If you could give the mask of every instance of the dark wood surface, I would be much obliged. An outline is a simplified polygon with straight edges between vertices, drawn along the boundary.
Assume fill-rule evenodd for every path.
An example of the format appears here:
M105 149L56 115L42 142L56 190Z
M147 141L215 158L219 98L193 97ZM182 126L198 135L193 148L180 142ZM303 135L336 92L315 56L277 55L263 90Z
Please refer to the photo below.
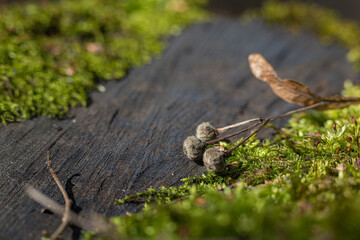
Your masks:
M260 8L266 0L250 0L252 1L244 0L209 0L208 8L213 12L224 15L238 17L240 14L249 9ZM360 1L356 0L344 0L340 1L336 0L302 0L297 2L302 2L310 4L314 4L334 10L339 13L339 15L345 18L354 20L356 21L360 21L360 16L359 12L360 6ZM279 0L283 2L288 2L288 0Z
M75 211L94 210L109 216L122 215L125 211L136 212L142 208L136 204L114 205L114 199L152 187L177 185L183 177L200 175L205 169L187 160L182 153L182 143L186 136L193 134L197 125L203 121L209 121L219 127L237 121L259 116L272 116L297 107L277 98L265 83L255 79L250 72L247 61L248 54L255 52L262 53L278 71L281 77L299 80L318 93L324 95L338 94L343 87L343 79L357 80L359 76L353 73L350 65L346 60L346 50L336 45L322 46L315 37L308 33L294 35L278 27L270 27L259 21L242 24L235 20L217 19L209 23L197 24L190 27L179 36L170 39L167 50L159 57L146 66L134 69L122 81L105 83L106 93L94 92L90 94L91 104L86 108L72 109L73 118L62 120L40 117L0 127L0 239L40 239L42 229L52 232L61 221L57 216L40 213L41 206L29 199L24 192L24 184L30 184L60 203L65 203L46 167L46 151L50 151L54 167L58 175L75 201ZM69 227L64 234L65 239L78 239L79 229ZM286 121L282 120L276 123L281 126Z
M260 8L265 0L208 0L208 10L217 14L228 16L232 16L237 18L240 14L249 9ZM309 0L302 0L302 2L312 3L316 3L318 5L335 10L337 12L339 12L342 17L358 21L360 21L360 13L359 15L360 2L357 0L341 0L343 1L335 0L315 0L317 1ZM0 0L0 9L2 5L16 4L26 2L44 3L58 0ZM280 0L285 2L289 0L287 0Z

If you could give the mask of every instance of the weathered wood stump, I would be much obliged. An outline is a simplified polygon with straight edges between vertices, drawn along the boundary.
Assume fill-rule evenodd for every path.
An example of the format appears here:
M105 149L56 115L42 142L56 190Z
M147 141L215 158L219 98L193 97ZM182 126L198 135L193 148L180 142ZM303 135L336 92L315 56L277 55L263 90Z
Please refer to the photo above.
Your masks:
M206 169L187 160L182 152L182 143L186 136L194 134L196 125L203 121L209 121L220 127L227 124L259 116L273 116L297 107L281 100L272 93L268 86L252 76L248 66L247 55L254 52L262 53L284 78L293 78L306 84L314 91L323 95L337 95L343 87L343 80L359 78L352 71L349 63L345 61L346 50L336 45L322 46L317 38L307 33L294 35L279 27L271 27L257 20L243 25L234 20L218 19L209 23L195 24L178 36L170 40L168 49L150 64L140 68L133 69L127 77L121 81L105 83L106 93L94 92L90 94L91 104L86 108L77 108L72 110L73 119L58 120L41 117L0 127L0 239L39 239L42 230L53 231L61 221L57 216L40 213L41 206L29 199L24 192L24 184L30 184L60 203L64 203L62 196L46 168L46 151L50 151L54 167L74 201L75 211L90 209L111 216L122 214L126 211L138 211L142 207L135 204L113 205L114 199L143 190L149 187L180 185L180 178L202 174ZM73 227L64 233L65 239L77 238L80 230ZM285 119L276 123L284 125Z

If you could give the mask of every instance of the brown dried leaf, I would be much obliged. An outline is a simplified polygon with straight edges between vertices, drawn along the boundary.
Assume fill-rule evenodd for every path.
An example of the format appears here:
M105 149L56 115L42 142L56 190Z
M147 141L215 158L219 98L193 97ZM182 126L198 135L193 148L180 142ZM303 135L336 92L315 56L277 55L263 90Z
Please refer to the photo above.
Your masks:
M356 97L321 97L311 92L309 88L301 83L293 80L283 79L277 76L276 72L273 68L266 60L261 54L249 54L249 62L250 68L255 77L263 81L268 83L274 93L285 101L303 106L310 106L319 103L324 102L328 102L330 103L316 108L315 109L319 110L323 110L348 107L353 104L360 104L360 98Z
M322 101L320 97L314 94L304 85L298 82L291 80L286 79L284 80L278 77L275 71L269 63L265 59L261 54L251 54L249 57L250 68L255 77L263 81L268 83L274 93L284 100L288 102L297 104L303 106L309 106L318 103Z
M250 68L254 76L259 79L266 82L270 82L274 81L273 78L278 78L278 77L275 71L272 67L265 59L261 54L255 54L250 54L248 58L249 62Z

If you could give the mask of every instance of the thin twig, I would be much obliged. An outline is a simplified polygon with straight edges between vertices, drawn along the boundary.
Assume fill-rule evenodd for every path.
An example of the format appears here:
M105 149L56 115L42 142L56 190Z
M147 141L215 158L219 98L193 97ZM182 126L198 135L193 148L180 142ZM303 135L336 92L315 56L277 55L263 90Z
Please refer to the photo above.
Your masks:
M225 136L220 138L219 138L206 142L207 145L211 145L218 142L226 139L240 134L244 132L252 129L257 126L261 124L261 122L257 123L256 123L246 128L241 130Z
M317 107L322 106L330 103L326 101L327 102L322 102L309 106L294 110L288 112L280 115L269 118L269 121L271 121L281 118L297 113L305 111L316 108Z
M48 150L47 155L47 166L52 176L61 192L65 201L65 210L62 218L62 222L61 224L51 236L50 239L57 239L58 237L64 230L68 224L69 223L71 206L72 202L67 193L56 174L51 165L52 164L50 158L50 153Z
M252 119L244 121L237 123L221 128L219 128L217 129L218 133L221 133L231 129L236 128L240 126L245 125L249 123L256 122L261 122L262 120L262 118L254 118L256 119Z
M257 128L257 129L248 136L245 138L240 142L231 148L225 151L226 154L230 154L233 150L237 148L246 141L254 135L259 131L260 131L265 124L271 120L267 119Z
M245 124L251 122L258 121L260 121L246 128L228 135L223 137L206 142L207 145L210 145L226 139L240 134L244 132L252 129L260 125L260 127L258 128L252 133L247 137L244 139L239 143L233 147L225 151L228 155L229 154L235 149L245 142L246 141L252 136L258 132L261 128L265 126L265 124L271 121L291 115L297 113L306 111L321 106L328 104L330 103L326 101L325 101L309 106L294 110L290 111L286 113L282 114L269 118L264 118L258 117L260 118L253 119L246 121L240 122ZM229 125L231 126L235 126L238 124L233 124L235 125Z
M290 111L286 113L269 118L263 118L261 117L252 119L238 123L222 128L218 129L218 132L224 131L233 128L253 122L257 121L258 122L246 128L241 130L219 138L206 142L206 145L211 145L229 138L240 134L244 132L252 129L261 124L262 124L262 128L265 125L261 123L268 122L281 118L297 113L309 110L321 106L328 104L330 103L326 101L325 102L321 102L313 105Z

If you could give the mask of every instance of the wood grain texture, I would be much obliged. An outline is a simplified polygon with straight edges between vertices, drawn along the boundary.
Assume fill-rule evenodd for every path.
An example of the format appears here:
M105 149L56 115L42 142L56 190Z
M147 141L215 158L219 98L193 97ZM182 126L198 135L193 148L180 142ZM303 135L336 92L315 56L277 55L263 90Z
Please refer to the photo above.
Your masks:
M296 107L276 97L266 84L254 78L249 70L247 58L250 53L257 52L262 53L284 78L295 78L320 95L338 94L343 86L343 79L357 79L346 60L346 50L336 45L322 46L315 37L307 33L294 35L278 27L271 27L259 21L242 24L235 20L217 19L209 23L195 24L178 36L169 40L169 47L162 55L144 67L133 69L124 80L104 84L107 89L105 93L94 92L90 94L91 102L90 107L73 109L71 113L75 118L62 120L40 117L0 127L0 239L39 239L42 230L53 231L61 221L59 217L40 213L41 207L25 196L24 185L30 184L60 203L65 203L45 165L46 151L50 151L54 169L65 185L69 194L75 201L75 212L83 209L94 210L109 216L122 214L126 211L137 212L142 207L135 204L113 205L114 199L152 187L177 185L183 177L201 175L205 170L186 159L182 153L182 142L189 135L194 134L196 126L203 121L209 121L217 127L259 116L271 116L285 112ZM78 239L79 229L72 227L64 232L65 239ZM276 124L285 124L283 119Z

